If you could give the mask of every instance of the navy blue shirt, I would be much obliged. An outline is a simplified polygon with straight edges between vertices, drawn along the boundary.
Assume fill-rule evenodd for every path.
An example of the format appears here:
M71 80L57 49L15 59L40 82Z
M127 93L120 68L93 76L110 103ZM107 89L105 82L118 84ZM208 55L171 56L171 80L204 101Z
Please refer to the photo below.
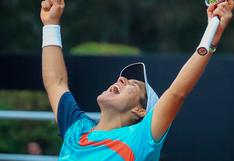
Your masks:
M65 92L61 97L58 105L58 109L57 116L59 131L59 135L64 138L66 132L72 124L81 119L86 118L90 120L91 121L96 122L90 118L86 115L85 115L84 111L82 111L79 107L79 106L76 102L71 92Z

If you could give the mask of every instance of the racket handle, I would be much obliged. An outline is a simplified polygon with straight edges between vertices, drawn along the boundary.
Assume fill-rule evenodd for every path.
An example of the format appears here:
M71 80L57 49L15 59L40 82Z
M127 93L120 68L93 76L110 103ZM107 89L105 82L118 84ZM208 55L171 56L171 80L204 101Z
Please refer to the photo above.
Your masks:
M212 18L207 26L206 30L203 36L199 46L198 45L197 52L201 55L206 55L209 51L211 44L216 32L219 25L220 20L218 20L220 19L216 16Z

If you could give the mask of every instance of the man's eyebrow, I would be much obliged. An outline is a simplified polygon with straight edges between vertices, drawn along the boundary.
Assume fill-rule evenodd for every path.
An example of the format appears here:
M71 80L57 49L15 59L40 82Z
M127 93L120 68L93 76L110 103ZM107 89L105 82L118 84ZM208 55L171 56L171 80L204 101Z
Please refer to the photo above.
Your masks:
M138 82L138 81L133 79L132 81L131 79L132 82L136 84L141 88L142 88L142 84L141 86L140 82Z

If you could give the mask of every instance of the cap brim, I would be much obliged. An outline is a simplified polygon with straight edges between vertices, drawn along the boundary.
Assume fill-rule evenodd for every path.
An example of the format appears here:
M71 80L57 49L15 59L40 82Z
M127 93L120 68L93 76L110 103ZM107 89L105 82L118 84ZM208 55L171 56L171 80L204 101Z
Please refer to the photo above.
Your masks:
M147 103L146 112L148 112L155 107L156 104L158 100L158 97L156 93L151 87L148 82L146 72L145 64L141 62L136 62L138 63L134 63L127 66L120 72L120 76L122 76L128 79L135 79L141 81L143 81L145 84L146 91L147 97Z
M128 79L133 79L144 82L145 84L146 94L148 98L147 85L148 83L147 82L146 71L144 63L140 62L136 62L138 63L134 63L129 65L124 68L123 69L120 73L120 76L124 77ZM145 107L146 109L148 108L146 107ZM148 103L148 100L147 101Z
M120 76L122 76L128 79L135 79L146 83L147 82L146 73L145 67L144 63L140 62L136 63L134 63L127 66L121 71Z

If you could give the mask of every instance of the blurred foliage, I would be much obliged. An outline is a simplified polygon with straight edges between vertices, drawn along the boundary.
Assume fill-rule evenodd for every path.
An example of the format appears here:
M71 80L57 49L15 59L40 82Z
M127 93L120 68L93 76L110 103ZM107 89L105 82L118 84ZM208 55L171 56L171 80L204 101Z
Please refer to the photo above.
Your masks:
M190 54L196 48L200 41L207 24L206 7L203 0L198 1L190 0L170 0L166 1L152 0L127 0L123 1L115 0L70 0L66 2L66 6L62 21L64 50L68 52L72 48L78 44L86 42L96 42L122 44L139 47L143 52L166 53L176 53L181 52ZM39 17L41 1L0 0L0 17L1 19L0 32L1 37L0 42L0 51L41 50L41 29L42 25ZM232 44L232 39L234 36L234 27L232 22L222 41L218 49L223 52L234 52L234 47Z
M58 136L58 130L57 126L55 122L45 121L22 121L14 120L16 121L8 120L0 120L0 152L15 153L27 153L27 143L38 140L43 143L43 150L44 154L58 154L61 146L61 140ZM49 104L48 99L45 92L39 91L33 91L25 90L21 91L13 90L0 90L0 110L29 110L33 111L38 110L51 110Z
M38 121L15 121L1 120L0 123L0 132L1 130L0 137L0 153L14 153L27 154L27 144L30 142L37 140L43 141L43 145L42 146L44 155L45 154L54 155L58 155L59 151L61 147L62 140L58 137L58 131L57 127L54 122L50 122L46 121L42 122Z
M83 43L78 45L70 50L70 53L74 55L84 55L82 56L91 55L111 55L113 56L118 55L122 56L129 55L140 55L141 51L137 48L119 44L113 44L101 43L89 42L87 43Z
M48 98L45 92L41 91L19 90L21 91L15 90L0 90L0 108L1 110L6 109L13 109L17 108L27 110L50 110L50 106L49 103Z

